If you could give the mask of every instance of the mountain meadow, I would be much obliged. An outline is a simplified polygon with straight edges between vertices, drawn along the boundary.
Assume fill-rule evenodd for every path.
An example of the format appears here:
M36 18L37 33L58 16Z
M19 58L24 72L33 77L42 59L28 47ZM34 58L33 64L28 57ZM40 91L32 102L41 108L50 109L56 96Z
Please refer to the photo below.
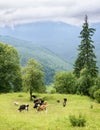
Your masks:
M38 31L37 36L27 32L28 37L35 38L28 40L25 36L23 31L23 35L26 39L22 40L21 39L6 35L0 35L0 101L1 105L0 110L0 130L100 130L100 73L100 61L99 56L100 58L99 50L100 46L99 44L99 40L93 45L94 42L91 37L93 36L95 29L88 26L88 19L87 14L80 33L81 43L77 38L74 40L69 38L73 37L79 33L79 28L74 30L66 25L61 23L57 24L53 23L48 23L49 29L53 26L53 34L48 28L44 28L45 24L42 23L43 33L36 29L41 25L38 23L33 26L33 24L27 25L30 31L32 31L31 27L35 27L33 28ZM23 30L21 27L15 27L14 31L19 34L19 33L15 31L16 29ZM9 34L13 31L8 29ZM67 40L66 37L66 28L67 27ZM62 31L64 33L61 35L60 35ZM72 35L68 34L70 31Z
M38 98L42 98L46 100L48 102L47 111L48 112L44 111L37 112L35 108L33 108L34 104L33 101L30 101L28 93L24 93L20 92L22 93L16 93L0 94L0 130L100 130L100 104L99 104L94 100L93 100L86 96L63 94L44 94L34 93ZM70 121L70 116L73 115L77 118L81 115L80 121L82 121L83 117L85 120L85 125L84 127L72 126L71 122ZM20 104L24 104L27 103L29 104L29 109L28 111L24 110L25 111L19 112L18 109ZM63 107L62 102L63 104L63 98L67 98L67 103L66 107ZM19 104L17 107L14 103L16 100ZM57 101L59 98L60 102L58 103Z

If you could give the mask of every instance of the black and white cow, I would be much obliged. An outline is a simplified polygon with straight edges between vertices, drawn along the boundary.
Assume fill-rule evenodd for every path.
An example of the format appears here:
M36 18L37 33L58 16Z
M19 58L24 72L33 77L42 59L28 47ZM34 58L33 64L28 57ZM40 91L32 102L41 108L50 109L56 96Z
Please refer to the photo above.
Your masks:
M39 99L35 99L34 101L34 105L33 108L36 108L44 103L44 100L40 98Z
M20 111L20 112L24 110L27 110L28 112L29 104L23 104L21 105L20 106L18 110Z

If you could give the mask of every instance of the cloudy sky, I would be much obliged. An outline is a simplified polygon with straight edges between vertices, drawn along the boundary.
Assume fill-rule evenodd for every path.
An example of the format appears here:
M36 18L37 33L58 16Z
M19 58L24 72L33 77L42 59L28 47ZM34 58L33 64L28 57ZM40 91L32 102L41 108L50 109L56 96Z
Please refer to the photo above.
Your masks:
M50 21L63 22L74 25L79 25L83 22L85 14L87 14L89 18L89 22L92 23L99 23L100 21L100 0L0 0L0 26L12 26L12 27L18 24L31 23L31 22L44 21Z

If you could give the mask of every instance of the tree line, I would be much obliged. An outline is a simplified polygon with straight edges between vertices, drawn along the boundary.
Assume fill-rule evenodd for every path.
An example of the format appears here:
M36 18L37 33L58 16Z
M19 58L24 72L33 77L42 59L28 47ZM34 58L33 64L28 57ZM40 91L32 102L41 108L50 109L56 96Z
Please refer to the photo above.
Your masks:
M73 71L72 73L62 72L56 74L54 78L55 80L55 87L58 92L63 93L75 93L83 95L87 95L93 98L96 98L100 103L100 78L98 68L96 64L97 63L96 58L96 56L94 52L95 46L93 45L94 41L93 42L92 37L93 35L95 30L94 28L90 28L88 22L88 18L86 14L85 18L85 22L83 24L82 29L80 33L81 42L79 46L78 47L78 52L79 52L76 60L73 67Z
M96 62L96 57L94 52L95 46L93 45L94 41L92 39L95 30L94 28L90 28L88 22L88 18L86 14L85 19L85 20L83 24L82 29L80 33L81 42L79 46L78 47L78 55L73 67L73 72L64 72L66 71L56 73L54 76L54 82L53 82L56 92L62 93L66 93L75 94L75 93L83 95L87 95L93 98L97 98L100 93L100 78L98 68L96 65L97 61ZM32 92L45 92L46 88L45 89L43 67L39 62L34 59L30 59L28 60L26 65L23 67L20 66L20 58L16 49L13 47L3 43L0 43L0 93L13 92L21 91L25 90L30 92L30 100L32 97Z

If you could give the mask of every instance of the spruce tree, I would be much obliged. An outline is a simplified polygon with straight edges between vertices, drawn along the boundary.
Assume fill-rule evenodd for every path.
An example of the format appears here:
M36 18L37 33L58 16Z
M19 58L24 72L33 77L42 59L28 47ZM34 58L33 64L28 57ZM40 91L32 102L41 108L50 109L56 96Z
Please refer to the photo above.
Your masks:
M94 42L91 37L93 36L95 29L93 28L89 28L88 19L87 14L85 17L85 22L83 23L82 30L80 33L81 43L78 47L79 47L78 49L79 53L74 65L74 74L77 75L75 76L79 78L80 77L80 73L82 69L86 68L88 70L88 74L92 77L90 78L94 78L97 77L98 73L98 67L96 65L97 61L96 63L96 57L94 53L95 46L93 44Z

